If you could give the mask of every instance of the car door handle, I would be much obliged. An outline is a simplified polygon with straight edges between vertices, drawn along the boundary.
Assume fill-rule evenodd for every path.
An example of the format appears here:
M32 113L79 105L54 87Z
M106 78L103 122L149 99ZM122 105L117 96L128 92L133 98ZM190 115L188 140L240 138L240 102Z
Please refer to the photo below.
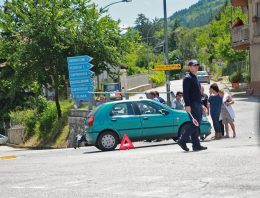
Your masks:
M148 120L148 117L143 117L143 120Z
M117 121L117 119L113 118L112 117L111 121Z

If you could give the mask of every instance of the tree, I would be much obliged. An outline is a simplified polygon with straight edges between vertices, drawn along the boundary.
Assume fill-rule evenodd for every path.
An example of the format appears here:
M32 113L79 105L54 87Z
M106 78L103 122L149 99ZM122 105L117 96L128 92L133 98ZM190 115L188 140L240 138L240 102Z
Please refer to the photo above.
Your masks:
M110 70L109 65L117 65L122 55L127 51L126 40L122 39L121 32L117 23L107 16L101 17L94 4L90 4L90 0L40 0L36 1L28 0L13 0L5 3L3 8L0 13L0 22L2 45L3 50L0 57L5 58L7 63L14 68L16 79L19 83L29 84L36 81L41 85L50 86L54 88L55 92L55 101L59 119L61 115L59 100L62 91L66 88L66 83L68 80L68 72L66 59L68 56L89 55L93 57L94 71L97 75L106 70Z

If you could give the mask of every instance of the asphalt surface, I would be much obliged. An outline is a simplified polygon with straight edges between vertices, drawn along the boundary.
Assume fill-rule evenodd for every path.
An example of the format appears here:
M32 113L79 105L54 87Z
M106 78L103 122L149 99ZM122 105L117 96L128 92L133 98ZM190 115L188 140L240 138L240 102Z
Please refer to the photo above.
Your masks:
M248 98L242 95L234 96L235 102L234 107L236 114L237 137L219 140L212 140L208 139L201 144L207 146L209 150L198 152L185 152L172 140L155 143L139 142L134 142L135 149L123 151L117 150L110 152L101 152L94 147L83 147L79 149L33 150L14 149L7 147L0 146L0 156L17 156L13 158L0 160L0 197L17 198L31 198L60 197L64 198L85 197L101 198L120 197L199 197L248 197L258 198L260 194L260 162L259 131L257 127L259 122L259 100L254 97Z

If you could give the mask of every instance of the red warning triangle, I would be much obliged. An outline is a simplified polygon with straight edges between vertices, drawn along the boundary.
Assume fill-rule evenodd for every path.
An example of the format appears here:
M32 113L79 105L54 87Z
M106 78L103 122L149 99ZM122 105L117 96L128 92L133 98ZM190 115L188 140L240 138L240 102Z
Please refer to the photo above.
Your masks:
M121 142L120 149L120 150L133 149L134 147L134 146L129 138L125 133Z

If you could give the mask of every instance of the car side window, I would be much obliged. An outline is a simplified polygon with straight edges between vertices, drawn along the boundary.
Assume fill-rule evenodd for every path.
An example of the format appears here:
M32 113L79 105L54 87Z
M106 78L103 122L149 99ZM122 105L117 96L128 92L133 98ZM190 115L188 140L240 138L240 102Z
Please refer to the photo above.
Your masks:
M144 114L160 114L160 109L161 111L162 107L151 102L140 101L142 102L137 102L137 105L139 109L141 114L143 115Z
M132 105L129 103L118 103L120 104L115 104L112 109L110 113L111 116L115 116L130 115L134 115L134 113Z

